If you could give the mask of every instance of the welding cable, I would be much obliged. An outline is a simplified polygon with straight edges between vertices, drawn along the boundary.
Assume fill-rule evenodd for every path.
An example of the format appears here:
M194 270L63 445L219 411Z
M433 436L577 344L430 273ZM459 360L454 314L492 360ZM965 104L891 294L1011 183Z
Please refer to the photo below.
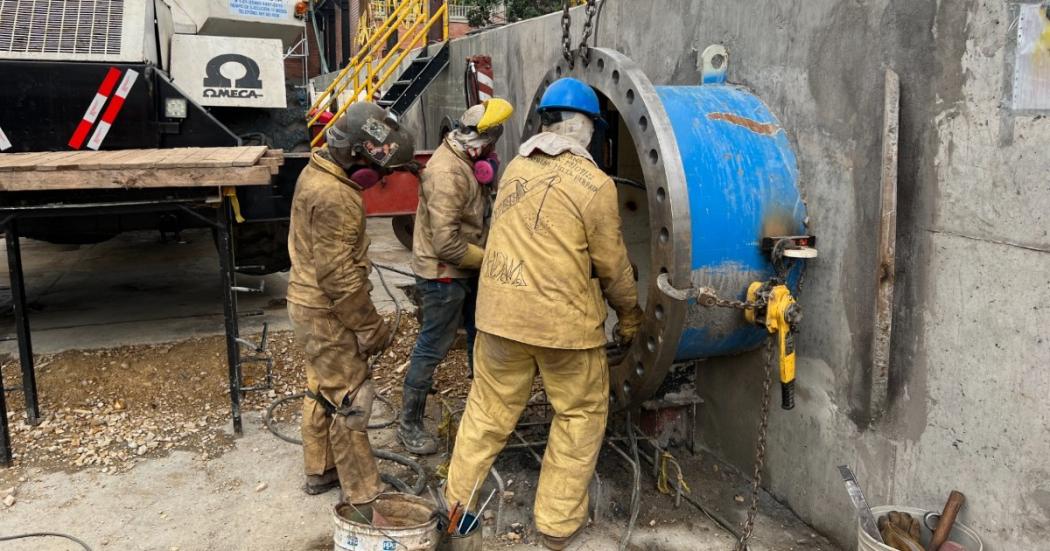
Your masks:
M410 468L416 476L416 483L411 487L399 479L385 473L381 475L383 480L403 492L418 495L423 491L427 478L423 467L416 461L406 456L380 449L373 449L372 453L376 458L395 462ZM286 442L302 446L302 439L281 433L273 420L273 414L277 407L287 402L306 397L304 392L280 398L272 402L268 407L264 416L264 424L273 435ZM388 400L377 394L376 398L385 403L393 410ZM390 425L393 421L381 424L380 428ZM374 425L369 425L370 430ZM393 419L397 419L396 414Z
M371 265L379 269L399 274L413 279L417 276L413 273L409 272L396 268L386 265L380 264L373 262Z
M626 414L627 426L627 434L630 446L631 455L634 465L635 473L634 484L630 501L630 517L624 534L621 540L619 548L620 551L625 551L628 547L632 533L637 521L640 511L640 462L638 442L634 430L630 411L629 408Z
M647 189L644 184L640 182L626 178L621 177L617 176L610 176L614 183L627 186L632 187L643 190Z
M7 536L0 536L0 542L37 537L54 537L63 538L74 542L80 545L85 551L93 551L91 547L81 540L73 536L66 534L54 532L39 532L35 533L18 534Z

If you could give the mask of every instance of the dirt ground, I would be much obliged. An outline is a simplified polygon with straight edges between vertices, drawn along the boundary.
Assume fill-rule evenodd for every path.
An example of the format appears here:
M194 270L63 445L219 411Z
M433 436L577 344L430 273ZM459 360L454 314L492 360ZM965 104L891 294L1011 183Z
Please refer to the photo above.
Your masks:
M303 359L288 330L283 304L284 273L266 276L264 293L246 296L242 308L263 310L263 316L241 324L247 339L257 343L262 320L274 328L266 348L273 358L273 389L248 393L244 401L244 434L235 437L230 424L226 359L213 254L208 236L189 234L185 243L159 243L155 236L130 234L104 243L73 248L29 241L23 246L36 351L42 423L26 425L14 342L0 343L0 361L16 458L13 468L0 469L0 535L53 530L79 536L95 550L332 550L332 511L338 492L309 497L302 492L302 459L299 447L274 437L262 421L270 402L302 391ZM630 539L630 550L732 550L735 537L685 499L675 509L674 498L658 493L650 465L642 462L639 515ZM507 450L495 463L506 490L483 523L487 549L525 550L538 548L530 514L539 465L525 450ZM593 491L595 518L569 549L584 551L615 550L628 524L633 472L621 456L606 446L600 457ZM739 528L747 511L748 480L710 456L672 448L692 493L686 498L701 504L725 524ZM763 492L752 549L785 551L808 549L832 551L836 548ZM378 391L399 407L401 383L417 328L414 315L405 313L395 342L374 367ZM427 424L436 430L444 410L460 410L470 385L465 372L465 350L454 350L437 372L438 398L429 400ZM374 261L405 269L409 255L382 220L368 223ZM74 543L50 538L0 542L0 551L56 551L81 549ZM297 437L300 401L291 400L274 411L278 431ZM374 447L402 452L392 427L369 431ZM448 456L447 445L438 455L422 460L432 486ZM374 276L373 301L391 317L393 303ZM403 290L413 278L388 272L394 295L407 307ZM244 369L248 386L266 380L261 364ZM411 481L410 472L395 463L381 461L381 470ZM392 420L394 412L379 403L373 419ZM258 287L262 279L244 278L243 285ZM491 478L481 491L487 495L495 486ZM542 430L527 439L543 440ZM9 318L0 321L13 333Z
M13 442L18 455L14 467L0 471L0 494L13 496L13 505L0 505L0 535L31 531L64 531L85 539L96 549L331 549L331 508L337 493L311 498L302 493L299 449L272 436L262 423L262 413L273 399L301 391L303 360L288 331L271 335L267 347L274 359L274 390L248 393L244 402L245 436L235 439L230 429L223 339L217 336L159 345L141 345L89 351L70 351L40 357L38 377L44 418L37 427L24 424L20 392L8 393ZM734 538L685 500L676 510L672 498L655 492L655 480L647 475L642 478L640 514L631 540L633 549L729 549ZM537 538L529 523L538 465L524 450L504 453L496 466L508 486L499 520L494 513L487 520L488 548L532 548ZM603 484L596 494L597 520L576 543L574 549L614 549L629 519L630 470L626 462L607 448L602 454L598 474ZM716 460L677 451L695 498L703 497L718 517L740 522L745 509L746 482ZM756 535L756 549L835 549L766 496ZM374 372L381 393L399 405L400 384L417 328L414 316L404 315L393 346L379 359ZM464 350L455 350L438 370L437 389L449 409L459 410L469 389ZM296 436L299 400L278 409L275 418L279 431ZM44 539L2 544L4 549L76 549L72 543ZM374 445L401 451L389 427L373 433ZM17 363L8 357L3 363L5 381L18 381ZM430 400L429 414L431 427L441 419L440 400ZM259 366L248 370L246 384L261 383L265 371ZM410 474L398 465L382 461L381 469L403 477ZM426 461L428 473L436 473L447 456L440 455ZM390 419L391 412L381 404L376 413L377 419Z

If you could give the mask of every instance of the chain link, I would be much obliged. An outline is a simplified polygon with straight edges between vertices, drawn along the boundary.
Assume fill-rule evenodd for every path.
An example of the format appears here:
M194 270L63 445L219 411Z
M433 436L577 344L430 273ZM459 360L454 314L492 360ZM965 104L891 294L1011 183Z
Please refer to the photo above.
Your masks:
M767 304L766 298L763 294L759 294L757 300L753 301L727 299L717 296L712 289L704 288L697 293L697 301L701 306L708 307L714 306L739 310L759 310L765 308Z
M747 551L749 541L753 534L758 507L759 490L761 483L766 451L766 443L771 405L771 388L773 380L774 348L774 340L771 336L766 342L765 351L765 375L762 392L762 406L757 439L751 490L750 503L743 531L735 551Z
M561 23L562 23L562 40L563 56L570 66L571 68L574 64L574 59L571 50L571 27L570 4L570 0L564 0L564 4Z
M593 20L597 11L596 0L587 0L587 4L585 11L587 16L583 27L583 32L579 47L580 55L586 64L590 62L590 48L588 42L592 33L592 26Z
M571 29L570 0L564 0L562 17L561 21L562 27L562 42L563 56L569 64L570 68L574 67L575 59L572 49L571 38ZM589 48L587 43L592 33L593 20L597 11L597 0L587 0L587 4L585 9L586 17L583 28L583 34L580 43L578 47L580 56L585 63L589 63Z

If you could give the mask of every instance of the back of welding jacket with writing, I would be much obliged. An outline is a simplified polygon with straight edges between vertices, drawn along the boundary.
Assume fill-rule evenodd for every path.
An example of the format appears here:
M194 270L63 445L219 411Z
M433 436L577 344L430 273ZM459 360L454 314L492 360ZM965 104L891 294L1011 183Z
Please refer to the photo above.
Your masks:
M508 166L501 180L493 211L492 223L480 276L476 323L479 330L517 341L538 346L563 349L587 349L605 345L606 299L618 313L628 312L637 302L637 293L632 270L621 234L617 194L614 184L590 159L567 151L552 157L536 149L530 156L518 156Z

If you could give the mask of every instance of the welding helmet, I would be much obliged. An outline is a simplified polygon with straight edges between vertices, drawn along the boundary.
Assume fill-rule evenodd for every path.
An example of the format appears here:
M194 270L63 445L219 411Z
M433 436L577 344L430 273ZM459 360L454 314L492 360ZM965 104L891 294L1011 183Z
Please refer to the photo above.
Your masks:
M326 141L333 160L345 168L352 166L358 158L375 165L382 169L391 169L401 167L412 163L414 159L414 140L392 115L380 107L370 102L358 102L349 106L343 115L326 132Z
M601 115L598 97L591 87L578 79L566 77L556 80L546 89L542 97L537 111L542 115L546 112L568 111L582 113L596 120L600 119Z
M491 98L467 109L460 118L450 137L465 149L482 149L490 147L498 141L503 132L503 124L513 115L513 108L510 103L501 98Z

